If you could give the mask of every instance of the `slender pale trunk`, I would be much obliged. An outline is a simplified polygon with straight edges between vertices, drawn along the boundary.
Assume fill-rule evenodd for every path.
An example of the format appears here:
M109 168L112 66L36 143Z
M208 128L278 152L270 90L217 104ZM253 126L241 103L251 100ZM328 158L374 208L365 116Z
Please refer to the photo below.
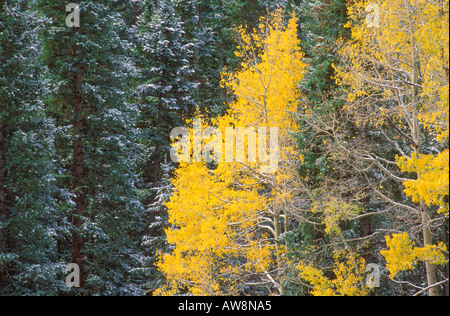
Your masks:
M272 209L273 214L273 218L275 245L276 256L277 266L277 270L279 289L280 295L284 295L284 288L280 277L281 275L283 265L281 255L282 244L280 243L279 239L282 233L281 218L281 205L276 201ZM276 177L275 174L272 178L272 185L274 191L276 187ZM272 195L272 199L274 199L274 195Z
M412 74L412 103L413 115L412 119L413 125L412 136L414 143L414 151L415 155L421 154L421 141L420 126L418 118L419 110L419 103L418 98L419 92L418 88L419 80L419 61L417 48L417 44L415 38L415 30L414 21L413 19L412 35L411 33L412 43L412 65L413 69ZM430 223L431 219L429 209L424 200L421 200L420 205L422 216L422 227L424 246L432 245L432 233ZM425 261L427 280L428 286L430 286L437 283L436 267L428 261ZM434 286L429 289L429 296L439 296L438 286ZM419 178L420 174L417 175Z
M448 58L446 57L445 50L444 48L441 49L442 69L445 75L446 83L448 86L449 82L449 77ZM446 245L448 242L448 237L449 221L448 216L447 218L444 225L443 241ZM440 0L439 3L441 9L439 11L439 18L443 20L445 14L444 9L444 1ZM447 281L444 285L444 296L449 296L449 284ZM445 276L448 280L449 276L449 264L448 261L445 270ZM448 256L447 254L447 258L448 260Z

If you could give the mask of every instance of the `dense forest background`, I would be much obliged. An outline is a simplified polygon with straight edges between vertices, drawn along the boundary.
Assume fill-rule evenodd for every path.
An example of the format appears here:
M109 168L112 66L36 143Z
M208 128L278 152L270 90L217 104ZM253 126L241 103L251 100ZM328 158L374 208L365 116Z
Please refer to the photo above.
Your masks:
M67 27L66 0L0 0L0 295L224 295L448 295L448 162L449 2L444 0L278 0L76 0L80 10L80 27ZM181 165L170 160L172 129L189 125L196 116L212 126L241 125L250 126L260 119L279 123L281 144L290 150L281 159L277 175L260 175L249 165L203 164ZM80 288L66 286L67 265L73 263L80 267ZM267 101L267 112L255 115L260 100ZM259 91L269 77L273 88Z

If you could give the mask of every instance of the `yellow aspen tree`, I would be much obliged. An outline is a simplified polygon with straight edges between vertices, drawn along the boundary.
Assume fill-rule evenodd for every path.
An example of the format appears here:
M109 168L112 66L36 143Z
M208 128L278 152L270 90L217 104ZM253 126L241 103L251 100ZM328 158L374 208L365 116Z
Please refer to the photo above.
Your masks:
M296 144L292 134L298 131L294 116L297 111L297 100L300 95L297 87L304 75L306 65L302 60L304 55L300 50L300 42L297 38L297 19L292 17L285 28L283 24L281 10L268 19L262 18L259 28L254 34L248 35L243 28L239 28L240 38L240 44L237 55L245 60L241 71L235 74L224 74L224 84L236 97L236 101L231 104L227 115L218 119L216 123L221 130L231 125L247 128L256 128L260 126L273 127L278 128L278 145L280 149L278 153L276 171L265 175L255 174L254 169L261 169L261 161L249 165L250 169L244 165L246 182L260 182L266 191L264 195L266 211L262 213L257 226L268 231L274 240L277 268L280 273L283 268L281 256L282 252L282 245L279 240L282 232L287 230L290 215L288 206L296 189L295 176L295 166L304 158L296 152ZM241 174L243 166L241 162L236 160L233 165L221 165L226 168L230 167ZM283 293L282 284L278 283L279 292Z
M396 161L389 161L370 152L350 152L353 157L376 166L393 180L404 184L406 193L417 205L413 207L401 201L395 201L383 194L378 189L374 189L378 196L394 206L410 212L414 216L420 216L424 248L433 247L433 236L431 221L439 222L439 217L432 218L431 205L438 205L442 208L441 216L449 211L444 198L448 196L448 168L443 166L448 163L448 149L438 149L430 145L431 141L438 144L448 139L448 13L448 1L409 0L377 1L360 0L354 2L349 8L350 21L347 26L352 30L352 38L349 43L339 42L344 67L337 67L336 81L347 89L348 96L345 110L355 116L356 125L368 124L377 129L389 125L399 132L401 138L410 144L410 148L406 150L397 139L391 138L384 134L387 142L393 143L399 153ZM436 267L431 260L425 260L428 295L438 295ZM401 172L415 172L416 177L412 179L405 178Z
M184 291L196 295L235 295L244 293L244 286L261 286L274 289L279 294L284 293L280 277L283 267L283 245L279 238L286 229L290 216L286 204L293 198L295 190L290 179L296 165L301 162L301 156L296 153L292 134L297 128L291 114L296 111L296 101L299 95L297 88L307 66L302 61L303 55L297 35L297 19L293 15L287 23L283 19L281 10L261 19L259 28L252 35L246 34L242 28L237 30L240 36L240 44L237 55L244 61L237 73L223 72L223 83L236 97L226 114L210 122L193 119L190 134L192 143L200 143L204 146L203 155L214 155L213 168L203 161L181 163L174 180L174 194L167 206L172 227L166 230L168 241L173 247L172 253L160 254L158 268L165 275L166 283L155 293L159 295L175 295ZM189 156L195 161L200 152L194 148ZM200 126L204 139L195 139ZM272 141L272 129L278 138L276 145ZM275 149L277 157L271 156ZM259 128L267 128L265 133Z
M307 263L305 262L298 264L296 268L300 271L300 277L310 284L312 288L310 292L315 296L367 296L370 288L366 287L364 272L366 268L366 261L362 258L358 258L354 253L350 253L343 251L336 250L333 254L333 259L334 263L332 271L335 277L332 279L328 278L323 271L314 267L312 263Z

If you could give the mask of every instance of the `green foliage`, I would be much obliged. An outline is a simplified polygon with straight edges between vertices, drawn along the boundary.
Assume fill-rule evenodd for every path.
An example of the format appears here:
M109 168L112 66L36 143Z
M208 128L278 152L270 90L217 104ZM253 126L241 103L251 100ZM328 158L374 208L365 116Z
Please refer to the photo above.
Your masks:
M45 80L46 70L39 59L42 53L37 36L46 20L38 17L31 9L28 1L5 1L0 7L0 197L0 295L56 294L63 288L62 276L64 271L61 262L61 255L57 250L57 243L68 234L67 226L62 222L58 222L60 214L58 210L56 197L60 192L55 186L55 179L52 173L53 169L54 150L53 143L56 130L52 120L45 116L43 99L49 92L49 82Z
M83 239L82 255L84 259L85 291L92 294L115 295L135 295L144 293L145 277L132 272L137 268L146 266L146 256L140 248L142 233L145 229L145 211L137 197L137 185L138 181L136 161L140 154L136 141L138 133L135 127L139 111L135 105L129 102L131 78L138 76L131 57L133 45L130 41L130 32L119 10L124 8L114 1L84 1L79 3L82 20L80 29L69 29L65 24L65 1L40 1L39 5L40 13L52 19L53 23L47 27L43 36L45 51L44 58L51 72L55 89L48 101L50 111L61 131L56 141L60 168L58 185L72 194L74 200L64 208L66 218L71 217L77 209L82 209L82 213L76 215L80 222L74 222L73 231ZM75 93L79 93L82 110L78 114L74 107ZM80 158L83 169L81 175L74 175L74 169ZM82 154L75 157L75 148L81 144ZM85 196L85 203L81 205L80 196ZM81 124L82 130L78 129L76 124Z

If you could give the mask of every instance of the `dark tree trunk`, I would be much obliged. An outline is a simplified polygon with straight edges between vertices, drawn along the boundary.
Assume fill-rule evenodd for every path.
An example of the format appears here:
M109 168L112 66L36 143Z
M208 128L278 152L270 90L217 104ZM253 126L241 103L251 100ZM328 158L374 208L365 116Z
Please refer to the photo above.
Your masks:
M6 201L6 188L5 184L6 176L6 161L5 156L6 152L5 137L5 131L4 124L0 121L0 221L6 220L7 216ZM2 251L6 251L8 247L7 240L7 235L4 230L0 229L0 248ZM7 283L8 279L6 274L5 267L0 266L0 288Z
M156 131L157 139L154 156L155 157L154 162L153 183L155 183L159 182L160 178L161 170L161 159L163 142L162 127L162 112L163 110L161 102L162 101L159 101L157 113ZM161 100L162 96L161 95L160 100Z
M83 254L82 254L84 243L82 235L82 226L83 224L82 217L84 213L86 198L86 189L84 183L85 170L84 169L84 156L83 141L84 125L83 104L81 92L82 79L80 66L78 65L76 73L74 74L73 91L73 102L72 102L74 117L73 123L74 133L74 137L72 145L73 153L73 163L72 167L73 185L73 190L76 196L75 200L76 206L72 214L72 223L74 227L74 230L72 234L72 263L79 265L80 271L80 285L82 288L84 283L83 272ZM72 56L75 57L79 47L74 46L72 50ZM78 32L78 28L74 28L74 34Z

